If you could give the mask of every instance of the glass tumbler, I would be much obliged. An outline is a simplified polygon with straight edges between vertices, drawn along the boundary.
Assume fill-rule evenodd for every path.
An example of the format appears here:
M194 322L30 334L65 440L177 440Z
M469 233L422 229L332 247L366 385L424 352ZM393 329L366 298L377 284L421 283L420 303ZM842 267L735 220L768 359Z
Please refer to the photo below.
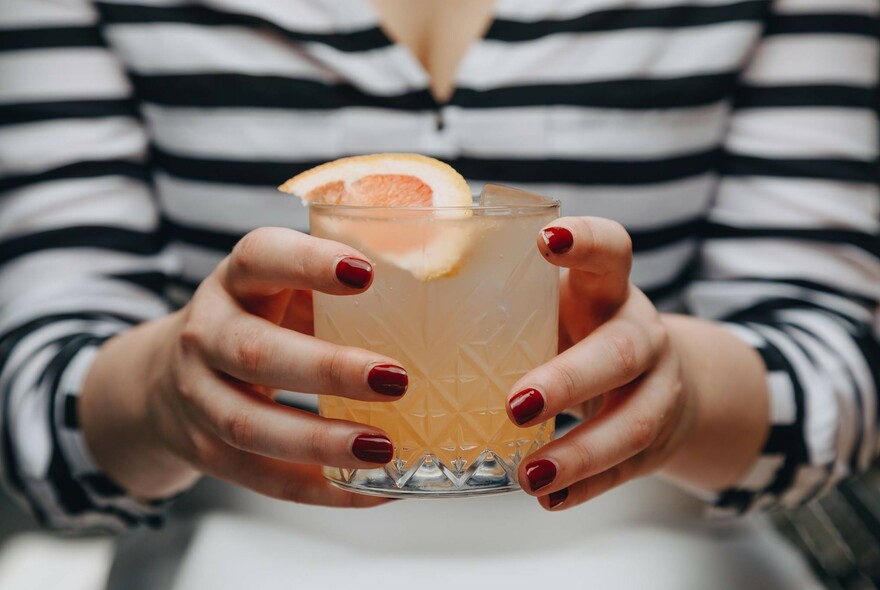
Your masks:
M516 471L521 459L553 438L553 419L525 429L512 424L506 412L506 400L514 383L528 371L552 358L557 352L558 269L543 259L535 244L540 229L558 216L559 202L541 199L505 205L479 205L457 208L372 207L320 204L310 204L311 234L344 243L364 253L374 265L374 281L363 294L343 297L314 293L315 336L331 342L368 349L397 359L409 373L409 391L396 402L369 403L335 396L319 396L320 415L373 425L389 434L394 447L393 460L385 466L369 469L324 468L324 474L334 485L360 493L391 497L445 497L504 492L519 488Z

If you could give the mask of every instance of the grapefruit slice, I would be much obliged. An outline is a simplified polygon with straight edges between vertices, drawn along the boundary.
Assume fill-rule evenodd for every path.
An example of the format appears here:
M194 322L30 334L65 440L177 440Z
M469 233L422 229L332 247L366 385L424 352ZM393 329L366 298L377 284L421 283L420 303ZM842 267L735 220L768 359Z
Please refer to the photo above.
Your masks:
M293 194L308 202L369 206L414 207L466 207L472 204L471 192L465 179L450 166L438 160L417 154L377 154L344 158L320 165L291 178L278 188L282 191Z
M350 244L405 270L424 282L455 274L471 240L470 231L465 219L471 215L472 198L470 189L463 177L450 166L432 158L415 154L377 154L344 158L315 167L288 180L279 189L302 199L304 203L322 203L366 207L385 207L402 208L399 212L387 214L382 210L347 215L343 213L322 220L322 227L342 241L353 240L358 244ZM436 208L429 211L411 210L420 207ZM427 223L435 220L441 223Z

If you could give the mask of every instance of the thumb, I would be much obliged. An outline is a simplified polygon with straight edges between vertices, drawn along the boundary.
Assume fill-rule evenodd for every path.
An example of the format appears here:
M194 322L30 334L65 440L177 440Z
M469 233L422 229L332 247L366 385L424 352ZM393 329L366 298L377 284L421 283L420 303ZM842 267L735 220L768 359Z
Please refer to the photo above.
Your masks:
M561 285L560 311L563 317L575 324L567 328L571 339L577 341L614 314L627 299L629 290L629 277L632 265L632 243L629 235L622 225L609 219L594 217L565 217L554 221L539 233L538 248L550 263L569 269L563 275Z

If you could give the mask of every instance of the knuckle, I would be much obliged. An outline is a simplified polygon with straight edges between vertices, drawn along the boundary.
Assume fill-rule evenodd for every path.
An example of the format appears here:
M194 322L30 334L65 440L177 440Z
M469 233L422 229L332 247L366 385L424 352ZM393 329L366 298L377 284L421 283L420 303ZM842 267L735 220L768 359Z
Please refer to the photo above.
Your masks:
M596 221L588 217L586 218L582 218L583 224L583 230L577 237L578 243L583 249L585 254L593 253L599 250L601 246L596 225Z
M597 464L597 458L591 448L585 445L576 445L573 447L576 477L587 477L592 475Z
M315 368L318 382L322 384L326 390L331 391L342 390L343 380L340 373L345 365L343 348L332 346L327 349L321 356ZM355 382L352 379L349 386Z
M219 463L220 459L220 450L216 440L211 436L204 432L199 428L186 429L186 445L187 447L186 452L190 457L192 462L203 470L211 470L210 467Z
M318 464L328 463L325 459L329 442L327 432L324 428L312 428L304 434L300 441L301 445L302 460L309 463Z
M202 349L204 341L203 333L200 327L200 323L196 321L191 316L184 324L180 331L178 340L182 351L186 353L191 353L199 351Z
M267 238L268 230L265 228L258 228L246 234L234 247L230 257L230 264L238 271L244 274L248 274L254 270L260 263L260 253Z
M602 491L613 489L624 483L624 473L621 464L617 464L606 471L607 477L607 484Z
M636 355L639 360L640 373L648 366L653 366L663 353L663 346L662 341L665 330L663 327L648 323L638 324L633 322L631 326L631 340L636 350Z
M326 242L316 237L309 235L299 235L302 239L297 240L296 244L297 252L297 256L295 262L302 263L301 269L308 268L308 263L316 260L323 259L326 245Z
M674 378L668 386L668 391L670 411L674 412L683 407L685 401L686 394L684 385L680 378Z
M665 326L660 322L658 317L657 321L652 322L645 328L647 332L649 341L650 341L653 349L659 351L664 351L669 347L670 341L670 336Z
M614 334L609 336L608 343L609 352L613 363L617 370L622 374L635 376L638 372L640 363L639 356L639 351L634 339L628 335L620 334Z
M688 421L686 414L687 396L684 385L679 379L676 379L668 385L664 410L659 417L661 423L658 427L658 434L652 446L657 447L661 452L665 451L666 446L672 441L676 428L683 420Z
M252 412L242 409L238 409L229 414L224 420L221 426L221 436L231 445L237 448L244 449L250 449L253 445L255 432Z
M265 352L262 346L262 340L259 334L255 332L249 331L250 332L237 333L233 347L232 356L232 360L234 364L244 370L247 374L252 375L259 374L265 362Z
M578 380L575 375L574 369L566 364L558 363L550 364L552 382L556 384L551 388L547 388L557 395L561 396L563 402L565 407L569 407L577 402L578 394Z
M306 503L307 495L307 490L305 484L298 479L292 478L291 479L287 479L282 482L278 495L280 499L296 503Z
M182 371L176 371L174 386L179 397L188 402L192 402L196 400L198 396L198 379L193 375L193 371L184 370Z
M626 428L627 436L633 447L638 451L645 449L653 442L657 434L657 425L655 421L645 416L636 416L629 421Z
M611 221L611 227L613 232L617 235L620 242L621 254L631 257L633 248L632 240L631 236L624 226L618 222L614 221Z

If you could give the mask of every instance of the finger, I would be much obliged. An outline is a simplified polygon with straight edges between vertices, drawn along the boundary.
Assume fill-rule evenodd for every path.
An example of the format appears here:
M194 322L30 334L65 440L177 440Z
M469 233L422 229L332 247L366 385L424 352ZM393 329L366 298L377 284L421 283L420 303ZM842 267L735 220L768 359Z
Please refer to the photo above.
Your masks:
M237 484L269 497L298 503L337 507L364 508L376 506L389 502L388 499L347 492L332 485L321 475L321 466L296 464L255 455L228 447L222 451L223 459L215 462L206 472L208 475Z
M641 475L640 460L636 457L592 477L575 483L571 485L549 493L540 497L539 502L545 509L554 511L567 509L584 503Z
M515 385L507 405L508 414L513 422L522 426L533 425L576 405L583 403L601 394L623 386L635 379L654 364L664 345L666 336L659 324L637 321L623 313L601 326L579 343L523 376Z
M341 420L332 420L279 404L241 384L229 383L206 369L194 391L187 393L187 399L195 410L196 419L219 439L230 446L247 452L297 463L327 465L345 468L367 468L390 462L394 450L387 434L373 427ZM204 447L196 450L197 460L201 463L210 464L215 459L209 455L213 449L209 446L206 457Z
M567 319L563 323L565 336L573 342L579 341L609 318L626 299L629 291L629 278L632 262L632 248L630 236L621 225L608 219L593 217L569 217L558 219L539 233L538 246L543 255L552 263L570 269L562 273L560 287L560 317Z
M318 238L285 228L264 227L250 232L240 240L222 264L220 274L223 285L236 299L243 300L253 297L273 295L284 289L310 289L338 295L360 293L368 287L372 279L372 267L363 254L345 245L333 241Z
M602 288L606 289L611 285L619 290L624 288L628 281L632 263L632 242L628 233L622 225L612 220L596 217L564 217L556 220L540 231L538 241L539 250L550 262L558 266L572 269L570 280L577 282L581 288L592 291L597 287L596 276L603 276Z
M543 495L569 486L579 481L606 471L638 455L659 442L667 424L676 419L675 415L680 407L680 388L673 372L661 369L653 372L622 390L611 394L606 405L596 418L580 425L559 439L555 440L529 456L520 469L520 479L526 491L536 495Z
M225 319L213 318L200 324L197 317L191 330L185 332L185 340L201 354L209 366L244 382L280 389L321 394L336 395L367 401L392 401L405 393L408 383L407 373L394 359L362 349L337 345L278 326L262 318L244 313L230 313ZM219 323L221 328L209 328Z

